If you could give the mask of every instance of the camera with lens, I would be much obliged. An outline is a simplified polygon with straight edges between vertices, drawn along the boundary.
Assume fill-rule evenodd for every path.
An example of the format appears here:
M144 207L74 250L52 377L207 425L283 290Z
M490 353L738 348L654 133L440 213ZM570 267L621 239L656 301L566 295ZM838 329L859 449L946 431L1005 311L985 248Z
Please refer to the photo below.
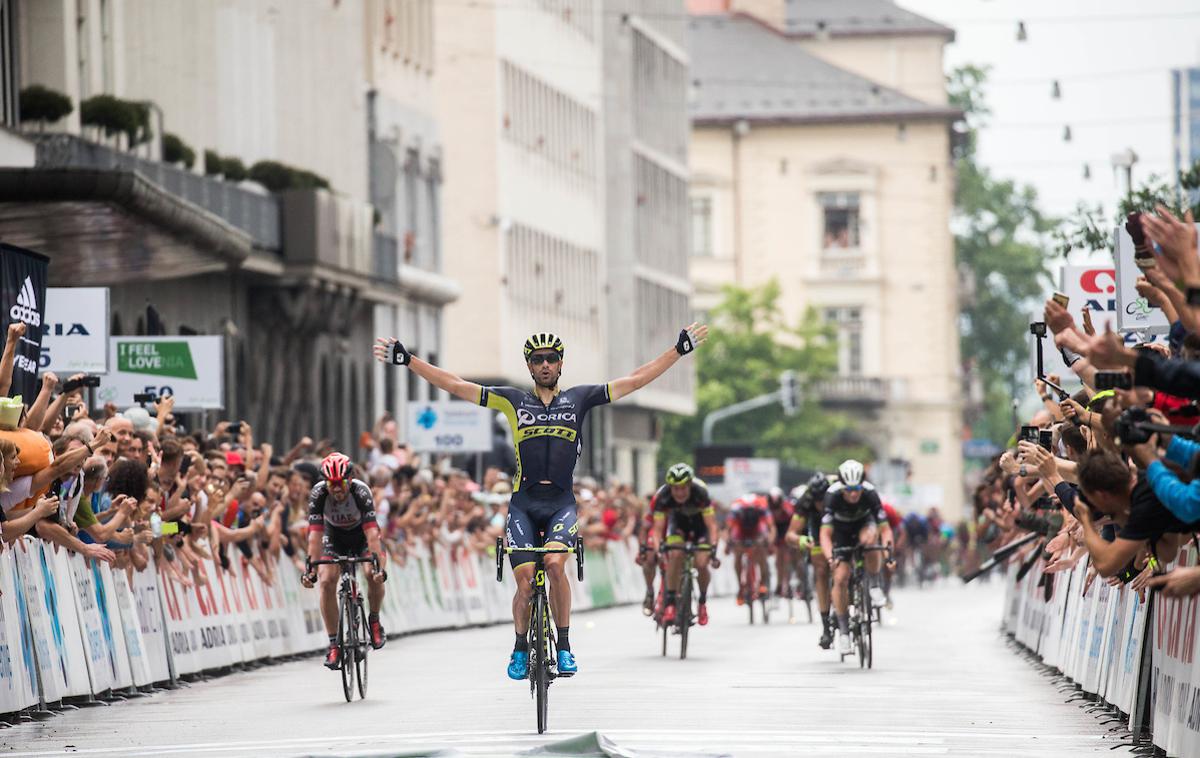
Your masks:
M1041 535L1048 538L1053 536L1061 530L1063 521L1061 515L1042 516L1029 512L1021 512L1015 519L1015 525L1021 528Z
M1115 421L1115 431L1118 442L1122 445L1138 445L1149 441L1154 432L1143 427L1146 425L1154 423L1145 407L1132 407L1123 412Z

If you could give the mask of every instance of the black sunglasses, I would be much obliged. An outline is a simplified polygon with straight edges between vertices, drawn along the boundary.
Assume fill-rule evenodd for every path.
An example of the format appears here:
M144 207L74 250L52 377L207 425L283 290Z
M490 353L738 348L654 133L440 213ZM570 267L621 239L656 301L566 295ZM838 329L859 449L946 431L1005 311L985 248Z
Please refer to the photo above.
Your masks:
M549 354L539 354L531 355L529 359L530 364L537 366L543 363L557 364L561 360L561 356L557 353L551 353Z

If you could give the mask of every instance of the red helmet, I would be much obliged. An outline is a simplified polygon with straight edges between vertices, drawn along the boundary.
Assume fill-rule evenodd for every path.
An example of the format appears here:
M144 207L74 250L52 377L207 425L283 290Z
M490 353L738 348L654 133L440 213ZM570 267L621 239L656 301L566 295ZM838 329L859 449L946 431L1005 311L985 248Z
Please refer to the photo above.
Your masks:
M327 481L336 482L340 482L344 480L349 476L352 465L352 463L348 457L338 452L330 453L322 462L320 468L323 476Z

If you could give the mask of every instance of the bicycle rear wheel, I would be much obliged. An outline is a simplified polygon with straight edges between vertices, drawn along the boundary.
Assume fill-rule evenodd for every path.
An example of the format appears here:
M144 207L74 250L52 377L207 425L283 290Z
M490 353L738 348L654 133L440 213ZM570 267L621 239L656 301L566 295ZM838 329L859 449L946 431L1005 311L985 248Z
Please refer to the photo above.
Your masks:
M749 615L749 624L754 625L755 621L754 606L757 594L757 579L753 559L748 556L744 556L744 560L748 561L749 565L745 572L743 586L744 598Z
M339 616L338 639L341 675L344 697L347 702L351 702L353 698L355 669L354 660L357 645L355 641L356 621L356 608L348 590L344 586L339 595Z
M534 681L538 734L546 732L548 717L549 655L548 624L548 613L545 596L538 591L535 596L533 621L535 632L534 647L530 650L536 650L536 661L531 660L531 672L534 677Z
M680 643L680 660L686 659L689 634L691 622L692 596L692 583L690 570L685 569L682 579L677 607L677 621L679 625Z
M860 578L858 592L860 603L860 616L858 630L858 639L860 668L871 668L871 644L872 608L869 590L869 580L865 573Z
M359 631L357 635L357 653L355 659L355 666L358 683L358 690L360 698L365 698L367 689L368 677L368 656L370 649L371 632L367 614L360 597L357 602L357 607L359 619Z

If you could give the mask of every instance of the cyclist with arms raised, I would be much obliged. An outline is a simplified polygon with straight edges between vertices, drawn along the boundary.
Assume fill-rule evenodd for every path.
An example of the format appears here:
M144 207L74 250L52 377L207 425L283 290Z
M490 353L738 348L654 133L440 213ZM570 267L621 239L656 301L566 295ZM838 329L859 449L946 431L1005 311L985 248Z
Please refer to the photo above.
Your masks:
M564 355L564 344L554 333L534 333L524 344L524 358L534 384L532 389L480 386L410 354L396 338L379 339L374 349L378 361L407 366L412 372L451 395L503 413L512 428L516 454L516 469L506 526L506 537L510 547L535 547L539 530L546 535L545 547L571 547L578 532L576 503L572 489L574 469L582 447L580 431L587 412L593 407L616 401L651 383L705 340L708 327L694 324L680 331L676 345L627 376L602 385L580 385L563 391L559 387ZM534 563L527 553L510 554L517 589L512 606L516 640L506 673L516 681L527 678L529 656L527 638ZM543 562L550 581L550 602L557 630L557 669L560 676L573 675L579 670L568 640L571 592L565 572L566 554L547 554Z
M834 550L858 545L871 546L881 543L890 547L893 541L890 527L879 497L872 485L864 481L864 466L857 461L848 459L838 467L838 482L830 487L826 495L820 535L821 550L833 560L833 602L838 622L837 652L846 656L853 649L849 635L848 594L851 565L845 558L835 557ZM884 600L878 585L883 558L877 551L865 554L865 568L871 580L870 595L873 604L882 605Z
M668 470L665 483L653 496L654 527L651 546L655 551L663 539L669 545L682 544L686 542L716 548L715 541L718 534L714 508L711 502L706 485L695 477L691 466L679 462ZM677 587L680 581L684 557L681 551L671 551L668 560L663 624L671 624L676 618ZM709 568L711 552L698 552L695 556L699 591L697 619L701 627L708 624L706 601L711 574Z
M308 555L312 560L329 559L339 556L361 557L368 550L378 556L382 564L387 554L382 550L371 489L364 481L350 478L352 463L345 455L335 452L325 457L320 467L324 480L317 483L310 492L308 507ZM317 566L317 577L307 574L301 578L303 586L311 588L315 581L319 582L321 613L329 639L329 647L324 666L335 670L340 668L339 649L336 643L338 622L336 590L339 579L339 566L332 564ZM362 564L368 579L369 622L372 648L382 648L387 638L378 616L384 597L385 571L375 572L371 564Z

